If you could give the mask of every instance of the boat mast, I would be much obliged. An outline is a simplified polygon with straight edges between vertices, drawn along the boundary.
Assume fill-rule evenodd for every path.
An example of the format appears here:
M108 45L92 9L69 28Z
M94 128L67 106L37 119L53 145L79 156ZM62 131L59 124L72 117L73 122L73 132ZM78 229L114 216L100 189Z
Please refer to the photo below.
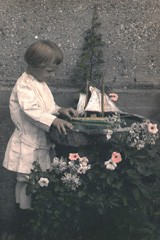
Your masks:
M102 76L102 78L101 85L102 83L101 90L101 114L103 118L104 116L104 103L105 89L104 79Z
M89 86L90 82L87 78L86 85L86 96L85 105L84 109L85 109L88 103L89 99ZM87 115L87 114L85 111L84 117L88 116Z

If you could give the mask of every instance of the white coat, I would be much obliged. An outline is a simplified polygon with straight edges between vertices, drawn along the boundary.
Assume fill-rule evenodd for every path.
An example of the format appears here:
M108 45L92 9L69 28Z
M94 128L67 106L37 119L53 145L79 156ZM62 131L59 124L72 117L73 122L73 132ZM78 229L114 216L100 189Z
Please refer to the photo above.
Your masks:
M51 125L56 116L55 116L60 108L55 102L52 94L49 88L45 82L41 82L37 81L34 77L24 72L17 81L12 91L10 98L10 110L11 118L16 128L9 141L7 147L3 164L3 166L9 170L27 174L31 172L32 164L35 160L39 162L43 170L47 169L50 165L49 150L51 146L51 142L48 133Z

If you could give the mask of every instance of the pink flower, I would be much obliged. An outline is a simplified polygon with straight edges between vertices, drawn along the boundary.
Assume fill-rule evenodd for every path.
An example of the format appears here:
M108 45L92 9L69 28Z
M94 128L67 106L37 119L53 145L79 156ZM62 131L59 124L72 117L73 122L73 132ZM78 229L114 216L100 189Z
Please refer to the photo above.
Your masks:
M110 93L109 96L111 100L115 102L116 101L118 100L118 94L114 93Z
M77 153L70 153L68 158L72 161L75 161L80 158L79 154Z
M153 134L156 134L158 131L157 124L155 124L149 123L148 126L148 131Z
M122 158L120 153L114 152L113 151L111 159L114 163L118 163L123 160L122 159Z

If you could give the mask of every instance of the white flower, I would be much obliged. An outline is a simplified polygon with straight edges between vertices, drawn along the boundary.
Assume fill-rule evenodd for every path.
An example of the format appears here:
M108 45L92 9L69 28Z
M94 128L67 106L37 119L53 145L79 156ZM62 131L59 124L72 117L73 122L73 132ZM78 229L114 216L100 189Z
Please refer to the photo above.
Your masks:
M88 166L87 164L83 162L84 163L80 164L80 166L78 170L78 173L83 174L85 174L87 170L89 170L91 167L90 163Z
M47 187L49 183L49 182L48 178L43 178L41 177L38 182L38 183L41 187L45 187L43 186Z
M145 144L145 142L141 140L139 140L137 146L138 151L139 150L143 148L144 148Z
M115 169L117 166L117 164L110 159L110 160L104 162L104 165L107 167L105 168L111 170L115 170Z
M83 161L80 165L82 167L86 167L87 165L87 163Z
M157 124L155 124L149 123L148 126L148 131L153 134L156 134L158 131Z
M58 173L64 172L67 168L67 164L64 158L62 157L60 158L62 159L60 159L56 157L55 157L52 162L50 170L51 172L53 169Z
M107 130L103 130L105 131L107 140L108 140L112 137L113 131L109 129L105 129Z
M67 163L62 159L60 159L59 164L59 168L60 172L62 172L66 170L67 168Z
M154 138L150 139L150 144L153 145L156 143L154 139L152 139Z
M74 167L75 163L74 165L74 161L69 161L68 163L69 167Z
M77 173L79 166L79 164L75 164L75 161L69 161L68 163L68 167L71 173L74 174L72 173Z
M79 158L79 163L80 161L79 167L77 172L81 174L85 174L87 170L89 170L91 167L90 163L88 166L88 163L89 161L87 157L81 157L83 158Z
M59 164L59 158L55 157L52 162L53 167L54 166L58 166Z
M73 190L77 190L76 189L80 184L81 186L81 182L79 177L75 174L68 173L64 173L64 176L61 178L63 182L64 183Z
M137 123L133 123L131 126L133 130L133 131L138 132L140 132L140 126L142 126Z
M107 140L111 139L111 135L109 134L106 135Z
M89 161L87 157L81 157L83 158L79 158L79 162L82 163L83 162L88 163Z

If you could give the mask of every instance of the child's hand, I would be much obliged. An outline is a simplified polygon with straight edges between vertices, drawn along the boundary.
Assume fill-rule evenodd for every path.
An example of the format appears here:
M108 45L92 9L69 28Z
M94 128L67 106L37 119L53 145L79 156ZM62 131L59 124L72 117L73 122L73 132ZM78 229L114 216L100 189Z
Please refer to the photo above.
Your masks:
M70 123L64 120L58 118L54 118L56 119L52 122L52 125L56 127L61 135L62 133L67 134L66 129L66 128L71 129L73 129L74 126Z
M71 108L61 108L59 109L59 113L60 113L66 116L70 119L72 119L72 117L77 117L78 115L78 113L75 109Z
M114 93L110 93L109 96L111 100L115 102L116 101L118 100L118 94Z

